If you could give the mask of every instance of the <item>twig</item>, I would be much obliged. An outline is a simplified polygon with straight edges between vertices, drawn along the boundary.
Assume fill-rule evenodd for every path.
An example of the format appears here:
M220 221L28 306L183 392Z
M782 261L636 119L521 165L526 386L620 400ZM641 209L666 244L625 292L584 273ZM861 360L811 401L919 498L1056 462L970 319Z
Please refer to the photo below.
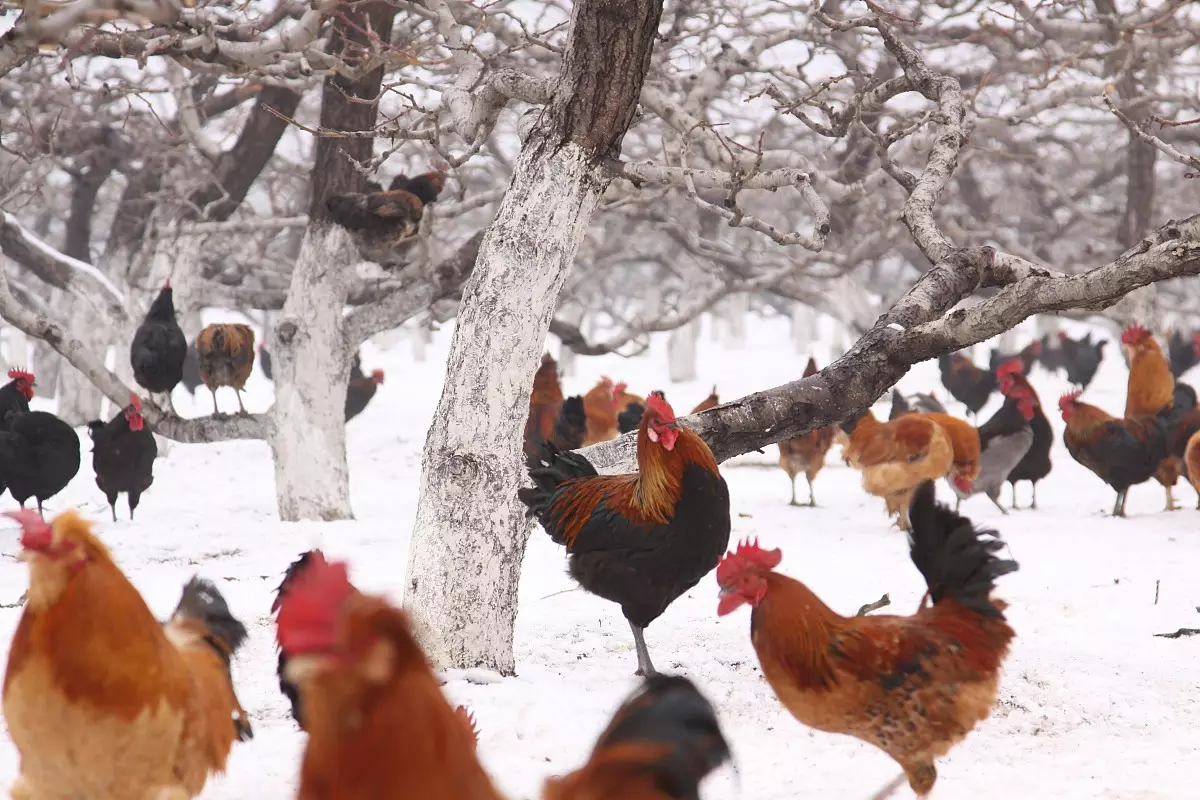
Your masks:
M856 616L861 617L885 607L891 604L889 593L884 593L879 600L864 605L857 611Z
M1159 600L1160 580L1156 580L1155 588L1155 592L1153 605L1157 605Z
M1181 628L1171 633L1166 633L1154 634L1155 637L1162 638L1175 639L1200 635L1200 628Z

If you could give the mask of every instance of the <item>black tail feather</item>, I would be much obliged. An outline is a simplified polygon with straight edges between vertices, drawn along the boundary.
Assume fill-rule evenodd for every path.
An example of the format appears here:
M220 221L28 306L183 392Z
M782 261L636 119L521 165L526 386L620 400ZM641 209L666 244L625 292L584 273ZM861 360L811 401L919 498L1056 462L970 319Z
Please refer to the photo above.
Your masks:
M950 599L985 616L1004 619L1002 611L993 604L990 594L998 577L1018 570L1016 561L1001 559L995 554L1005 547L994 530L975 529L969 519L936 502L934 483L926 480L914 493L909 512L912 531L909 535L910 555L915 565L926 580L931 600L935 605L945 599Z
M596 752L618 743L641 743L665 750L652 766L660 789L672 798L696 798L701 780L731 757L731 752L712 706L688 678L672 675L655 675L648 678L640 689L623 704L597 743Z
M534 487L523 487L518 490L518 498L530 509L527 513L545 524L544 520L551 498L562 483L576 478L593 477L598 474L589 461L577 452L563 452L547 441L538 453L527 457L526 464L530 477L534 483Z
M587 420L582 397L578 395L566 398L561 407L555 422L552 434L552 439L555 446L564 451L577 449L582 446L586 433Z
M641 423L645 409L641 403L631 402L618 414L617 421L619 433L624 434L637 430Z
M285 676L285 672L288 660L281 649L277 659L277 676L280 689L289 702L292 716L302 730L306 730L302 714L302 706L298 687ZM293 562L288 567L280 584L276 590L271 612L277 611L281 599L294 579L308 564L312 558L319 551L311 550L303 553Z
M194 619L203 623L211 634L226 650L229 654L233 654L247 638L247 631L244 625L233 616L225 600L214 584L197 576L192 578L184 587L179 603L173 616Z

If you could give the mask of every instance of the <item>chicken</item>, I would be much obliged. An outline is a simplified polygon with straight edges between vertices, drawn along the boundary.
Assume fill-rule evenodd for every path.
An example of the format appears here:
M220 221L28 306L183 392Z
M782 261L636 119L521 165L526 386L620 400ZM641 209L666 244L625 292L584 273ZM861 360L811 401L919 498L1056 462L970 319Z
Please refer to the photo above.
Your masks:
M614 404L614 388L612 380L607 377L602 377L595 386L584 395L583 399L587 421L587 435L584 442L585 446L615 438L618 432L616 418L617 410Z
M181 381L190 395L194 397L196 389L203 383L200 373L199 362L199 356L194 341L188 347L182 369L182 376Z
M18 800L49 798L105 798L109 800L185 800L199 795L211 773L223 772L233 742L253 735L232 687L229 659L245 637L245 628L231 616L223 598L212 584L194 579L184 589L179 606L167 625L161 625L86 522L74 511L63 512L48 525L30 511L6 512L21 523L22 559L30 564L29 595L10 648L2 706L10 735L20 757L19 774L10 792Z
M645 398L628 392L626 383L622 382L618 382L613 386L612 395L612 406L615 413L620 411L632 404L645 405Z
M136 331L130 347L130 360L134 378L138 384L151 393L170 393L183 378L183 366L188 350L187 340L177 321L173 300L173 291L168 280L150 307L145 318Z
M1040 352L1037 359L1048 372L1055 373L1066 368L1064 347L1059 343L1067 337L1065 331L1059 331L1057 336L1052 338L1049 333L1042 336Z
M13 368L8 371L9 382L0 388L0 431L8 429L10 416L16 413L24 413L30 411L29 402L35 395L36 380L33 373L17 368ZM0 493L4 488L0 486Z
M253 369L255 353L255 334L248 325L237 323L233 324L211 324L201 331L196 341L201 378L212 394L214 406L214 416L220 412L216 400L216 389L222 387L233 387L237 395L240 413L246 413L241 397L242 390Z
M258 361L260 370L266 379L273 382L272 361L270 353L267 349L265 343L259 345L258 352Z
M348 422L363 411L375 394L378 387L384 383L384 371L377 369L371 372L370 376L361 375L351 377L347 386L347 394L344 407L345 413L345 421Z
M709 395L692 409L690 414L697 414L702 413L710 409L717 407L720 403L716 385L714 385Z
M389 191L406 191L416 196L424 206L435 203L444 188L447 173L443 170L434 170L409 178L402 174L393 178L389 186Z
M157 454L157 445L152 432L145 427L141 402L136 394L131 394L130 404L107 423L95 419L87 424L93 444L93 465L96 483L109 502L114 523L117 518L115 504L120 493L126 492L131 520L140 501L140 496L153 484L153 467Z
M1174 379L1170 367L1157 342L1147 329L1133 324L1122 333L1121 344L1129 357L1129 371L1126 406L1124 415L1126 419L1156 415L1169 412L1172 406L1174 391ZM1166 511L1175 510L1176 506L1173 494L1173 488L1179 477L1182 463L1168 453L1156 469L1155 478L1164 487L1166 494Z
M1105 340L1092 343L1090 330L1085 336L1078 340L1071 340L1064 331L1059 333L1060 347L1067 380L1085 390L1094 377L1103 358L1103 350L1109 341Z
M910 397L906 397L897 389L893 389L891 409L889 415L889 421L908 413L947 413L945 408L933 393L916 393Z
M994 531L975 529L968 519L935 502L934 484L927 481L914 493L911 511L910 556L925 580L928 598L912 616L875 615L843 617L831 609L803 584L774 570L783 558L779 550L765 550L748 541L724 557L716 572L721 595L717 615L725 616L744 604L752 606L751 639L765 678L780 701L799 722L818 730L852 736L883 750L901 766L905 774L874 797L883 798L906 778L914 793L923 798L933 789L937 775L935 760L944 755L990 714L997 696L998 673L1015 633L1004 618L1004 602L990 598L996 578L1017 570L1018 565L995 554L1004 547Z
M637 436L638 473L599 476L591 464L577 452L560 453L552 446L526 463L535 486L518 489L519 498L557 544L564 545L569 553L569 573L586 591L619 604L633 632L638 659L638 674L655 673L642 631L674 601L714 568L728 543L731 528L728 489L711 450L699 435L679 425L672 409L659 391L650 393Z
M360 594L349 581L345 564L327 562L321 554L313 554L307 567L297 575L279 603L277 639L288 659L286 675L300 686L308 739L301 766L298 800L378 800L382 798L428 798L432 800L499 800L499 796L478 760L469 714L456 710L447 701L412 631L407 614L380 597Z
M351 233L363 256L383 265L394 263L397 247L415 236L423 216L424 203L415 193L401 188L379 191L377 184L365 187L371 191L330 196L326 203L331 220ZM406 180L401 176L396 180Z
M277 663L277 674L280 690L288 700L292 716L302 730L306 730L302 713L299 687L288 677L287 670L288 657L281 648L278 654ZM271 614L277 614L284 597L290 589L299 574L303 572L313 560L314 556L323 556L320 550L311 550L303 553L288 567L280 584L277 588L271 610Z
M989 370L994 373L1002 365L1008 363L1014 359L1018 360L1021 366L1021 374L1028 375L1033 365L1037 363L1042 353L1042 341L1036 339L1016 354L1002 354L998 348L991 348L989 355Z
M1169 453L1178 463L1181 474L1195 487L1196 480L1186 459L1186 452L1189 441L1200 428L1200 409L1197 405L1197 395L1194 389L1184 382L1176 380L1172 408L1165 421L1168 431ZM1200 498L1198 498L1198 508L1200 508Z
M530 398L530 408L523 434L523 449L526 457L536 455L545 441L551 437L556 419L563 402L563 395L555 359L548 352L543 354L541 363L534 375L532 392Z
M1026 398L1026 402L1032 405L1032 418L1028 421L1033 437L1029 448L1005 478L1012 486L1012 509L1018 509L1016 486L1018 482L1029 480L1032 485L1032 498L1030 508L1037 509L1036 492L1037 482L1045 478L1050 472L1052 468L1050 453L1055 438L1053 430L1044 412L1037 394L1024 375L1012 373L1006 378L1012 385L1008 393L1009 397L1016 394Z
M641 422L645 409L644 405L635 402L627 405L617 416L617 423L618 431L621 435L637 430Z
M623 704L599 739L587 763L571 774L546 780L542 800L693 800L699 797L699 786L703 778L730 758L730 750L712 706L689 679L679 676L653 675Z
M885 423L880 423L869 409L860 417L841 426L849 435L849 444L843 448L843 459L852 467L861 470L863 488L867 493L884 499L889 516L897 517L897 523L902 530L909 530L908 510L913 492L922 482L943 477L949 472L954 459L951 439L942 427L925 414L906 415Z
M1080 389L1061 396L1059 402L1060 412L1067 425L1063 438L1069 452L1075 460L1090 470L1116 491L1117 495L1112 515L1118 517L1125 517L1125 502L1129 487L1145 482L1151 478L1168 452L1167 431L1163 420L1157 416L1142 416L1129 419L1116 419L1097 407L1079 401Z
M1170 368L1174 377L1180 377L1198 363L1200 363L1200 332L1194 333L1189 337L1184 336L1176 329L1171 334L1168 341L1168 353Z
M39 514L43 509L44 502L62 491L77 474L81 464L80 441L73 428L51 413L38 411L9 414L8 429L0 432L0 480L22 507L30 497L36 498Z
M555 422L550 440L559 451L575 450L582 446L586 433L587 421L582 396L576 395L566 399L562 404Z
M1186 444L1183 459L1190 482L1200 498L1200 428L1190 438ZM1200 499L1196 508L1200 509Z
M952 487L960 501L974 494L984 493L1004 514L1009 513L999 502L1000 492L1009 475L1029 450L1035 438L1030 423L1034 416L1036 399L1024 388L1028 385L1021 373L1021 361L1012 361L1001 366L997 372L1001 391L1005 398L1004 405L977 430L981 449L978 474L967 491L952 482ZM1016 382L1016 377L1021 377L1021 385Z
M944 354L938 359L942 383L955 399L967 406L968 411L973 417L984 407L998 383L993 372L980 369L973 363L969 357L961 353Z
M920 415L932 420L943 428L950 440L952 449L952 461L946 476L947 481L956 492L969 493L972 489L974 480L978 477L980 470L981 443L978 431L970 423L948 414L928 413Z
M803 473L808 483L810 497L807 507L816 507L813 481L823 468L826 456L835 438L836 426L826 426L806 433L799 437L782 440L778 443L780 466L788 476L791 484L791 494L790 505L799 506L796 496L795 480L797 475ZM802 377L810 377L818 372L815 358L810 356Z

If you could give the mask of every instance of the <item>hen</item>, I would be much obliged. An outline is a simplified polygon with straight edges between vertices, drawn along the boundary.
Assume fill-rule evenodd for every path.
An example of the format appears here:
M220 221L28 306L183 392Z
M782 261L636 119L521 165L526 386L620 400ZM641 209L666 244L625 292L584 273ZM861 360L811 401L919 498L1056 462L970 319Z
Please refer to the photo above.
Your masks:
M1124 331L1121 338L1122 348L1129 356L1129 371L1124 418L1129 419L1170 413L1172 409L1175 384L1171 369L1156 340L1144 326L1132 325ZM1179 477L1182 463L1168 452L1156 469L1155 478L1164 488L1166 495L1165 510L1176 510L1173 488ZM1169 428L1173 421L1168 417L1165 421Z
M569 554L569 573L586 591L619 604L633 632L638 659L638 674L655 673L643 636L644 629L664 612L668 605L693 586L715 566L728 543L731 528L728 489L710 449L700 436L678 424L674 413L660 391L649 394L637 438L638 473L600 476L584 457L575 452L560 453L550 444L541 456L527 460L534 486L519 489L518 496L555 542L566 547Z
M1034 441L1034 433L1031 424L1036 408L1036 398L1025 388L1027 384L1020 372L1020 362L1009 362L998 369L1001 393L1005 396L1004 404L978 431L981 448L978 474L969 490L964 492L954 485L955 492L960 500L978 493L984 493L1004 515L1008 513L999 500L1001 489L1011 473L1029 451Z
M130 404L107 423L95 419L87 424L93 444L93 465L96 483L109 502L114 523L117 519L115 504L120 493L126 492L131 520L140 501L140 496L153 484L153 467L157 454L157 445L152 432L145 427L141 402L136 394L131 394Z
M967 422L948 414L940 413L926 413L921 416L932 420L942 428L950 439L952 451L951 465L946 475L947 481L955 492L970 493L980 470L981 446L980 437L976 428Z
M584 444L586 446L615 438L617 434L617 409L614 396L614 386L611 379L605 376L591 389L583 395L583 399L587 421L587 433Z
M253 369L255 354L255 334L248 325L236 323L232 324L211 324L201 331L196 341L201 379L213 395L214 415L220 414L216 399L216 389L222 387L234 387L241 414L246 413L241 397L241 392Z
M563 403L563 395L558 373L557 362L547 351L543 356L540 364L534 375L533 384L529 404L529 411L523 434L523 449L526 457L536 455L544 443L552 435L556 418Z
M689 414L699 414L716 407L720 404L719 396L716 385L714 385L709 395L692 409Z
M984 407L998 383L993 372L978 368L967 355L957 352L943 355L939 358L939 367L943 385L956 400L963 403L973 417Z
M1042 341L1035 340L1016 354L1004 354L997 348L990 349L989 358L989 370L994 373L1001 365L1015 360L1019 361L1021 374L1028 375L1034 364L1038 362L1039 358L1042 354Z
M394 263L397 248L416 234L422 219L425 205L435 202L444 185L445 172L435 171L409 179L402 175L395 177L387 191L380 191L377 185L369 185L367 192L336 195L329 198L326 204L332 220L352 233L364 256L383 265Z
M711 704L688 679L680 676L657 675L651 677L623 704L599 739L587 763L571 774L546 780L542 800L696 800L702 779L730 758L730 750Z
M644 405L635 402L627 405L617 416L617 423L618 431L621 435L637 430L645 411Z
M1067 380L1083 389L1087 388L1093 379L1103 358L1103 351L1109 341L1103 340L1093 343L1090 330L1085 336L1078 340L1071 340L1065 332L1059 332L1060 346Z
M586 436L587 421L582 396L575 395L566 399L562 404L555 420L550 440L558 450L563 451L580 449Z
M925 482L914 495L911 510L910 556L925 580L928 600L910 617L879 615L843 617L831 609L803 584L774 570L783 558L779 550L765 550L748 541L724 557L716 572L721 595L717 614L725 616L744 604L752 606L750 636L765 678L781 702L798 721L818 730L852 736L882 749L902 767L905 774L875 796L882 797L906 779L916 795L924 797L933 789L937 775L935 763L990 714L997 696L998 673L1015 633L1003 617L1004 602L990 598L996 578L1017 570L1017 563L996 557L1004 545L993 531L975 529L968 519L935 502L933 482Z
M170 393L182 379L184 361L187 355L188 345L186 338L176 319L176 314L173 302L173 291L168 280L150 307L145 318L136 331L130 347L130 360L134 377L137 383L151 393Z
M36 499L40 515L44 501L56 495L65 488L78 472L81 464L80 441L73 428L51 413L39 411L9 414L7 430L0 431L0 480L22 507L31 496Z
M46 523L31 511L7 512L22 524L22 558L30 564L29 595L10 649L3 696L4 715L21 763L11 795L18 800L49 798L104 798L108 800L185 800L201 793L210 774L223 771L234 740L251 738L252 731L232 688L229 659L247 635L212 584L194 579L185 586L178 608L165 626L161 625L90 529L90 525L71 510Z
M1168 354L1171 372L1176 378L1180 377L1198 363L1200 363L1200 332L1194 333L1189 337L1184 336L1177 330L1173 330L1169 338L1168 345Z
M790 505L798 506L795 484L796 476L803 473L808 483L810 497L807 507L816 507L813 482L824 466L826 455L835 438L836 426L827 426L809 432L799 437L782 440L778 443L780 466L789 477L791 488ZM810 377L818 372L815 358L810 356L802 377Z
M280 600L277 624L277 640L288 659L286 675L300 686L308 739L301 766L299 800L379 800L383 798L427 798L431 800L496 800L500 797L477 759L475 733L468 714L451 706L442 694L432 670L411 631L407 615L382 598L359 593L349 581L345 564L330 564L319 554L313 554L307 567L299 573Z

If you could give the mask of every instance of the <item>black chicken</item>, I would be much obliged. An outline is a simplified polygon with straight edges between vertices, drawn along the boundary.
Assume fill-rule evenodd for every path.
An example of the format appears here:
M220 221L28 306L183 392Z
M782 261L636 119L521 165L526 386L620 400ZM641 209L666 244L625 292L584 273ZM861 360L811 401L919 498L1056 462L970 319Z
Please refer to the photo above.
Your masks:
M384 370L375 370L368 376L363 374L359 365L358 356L352 366L351 375L347 387L347 393L344 410L346 423L362 412L376 393L378 386L384 384Z
M1104 347L1108 344L1108 339L1092 343L1090 330L1085 336L1078 340L1071 340L1064 332L1060 332L1060 346L1063 354L1062 358L1068 382L1085 389L1091 383L1103 358Z
M1002 365L1016 359L1020 360L1022 368L1022 374L1028 375L1033 365L1038 361L1042 351L1042 341L1035 340L1016 354L1002 354L998 348L991 349L989 356L989 369L994 373Z
M409 178L402 174L395 176L388 187L390 191L406 191L414 195L426 206L435 203L444 187L446 174L443 170L435 170Z
M586 436L587 420L582 396L576 395L565 399L555 420L552 433L552 441L556 448L562 451L574 450L581 447Z
M182 382L189 394L193 396L196 390L203 382L200 372L199 359L199 355L194 342L188 345L188 346L182 370Z
M186 337L177 322L173 302L173 291L168 280L151 306L144 320L135 333L130 350L130 359L134 377L138 384L150 392L169 394L182 379L184 363L188 348Z
M637 429L641 422L642 417L644 413L644 406L636 402L631 402L617 415L618 432L623 435Z
M142 495L153 483L153 466L158 452L154 436L145 426L145 421L141 414L142 404L136 394L131 394L131 404L106 423L96 419L88 423L89 434L93 442L93 465L96 483L109 502L114 523L117 518L115 506L119 493L126 492L131 520Z
M34 374L14 367L7 374L11 380L0 389L0 430L6 430L8 426L8 419L11 414L29 412L29 400L33 399L36 382ZM0 485L0 493L4 487Z
M287 661L285 654L280 649L277 662L277 674L280 689L289 702L292 716L302 730L305 731L301 707L299 688L285 676L285 672ZM273 615L278 612L282 599L295 579L307 566L314 555L320 551L305 551L288 567L280 584L277 588L271 611Z
M260 345L258 355L260 368L262 373L268 381L273 381L272 364L271 356L264 343Z
M38 411L11 413L8 418L8 429L0 432L0 478L23 509L26 501L32 496L37 500L39 514L43 509L43 502L63 490L79 471L81 460L79 439L73 428L51 413Z
M1017 383L1015 374L1022 368L1020 362L1014 360L1001 366L998 372L1001 390L1005 397L1004 405L978 429L981 448L978 474L972 483L971 493L964 493L952 481L951 486L960 500L971 494L984 493L1004 514L1009 513L999 502L1000 492L1009 475L1029 451L1034 440L1031 424L1036 408L1036 399L1026 387L1028 383Z
M1011 507L1015 510L1019 508L1017 503L1016 484L1022 481L1030 481L1032 485L1032 498L1030 508L1036 510L1036 484L1050 473L1052 467L1050 452L1054 442L1054 432L1045 414L1036 391L1023 375L1013 375L1012 382L1019 387L1020 395L1028 397L1028 402L1032 404L1032 416L1028 422L1033 434L1032 443L1021 459L1008 475L1006 481L1012 486L1013 500Z
M1200 361L1200 332L1194 333L1190 337L1185 337L1176 329L1171 334L1168 341L1168 353L1170 368L1174 377L1178 378L1188 371Z
M998 387L994 371L981 369L974 364L968 356L958 352L942 355L939 360L942 383L954 398L965 405L973 417L986 405L992 393Z

